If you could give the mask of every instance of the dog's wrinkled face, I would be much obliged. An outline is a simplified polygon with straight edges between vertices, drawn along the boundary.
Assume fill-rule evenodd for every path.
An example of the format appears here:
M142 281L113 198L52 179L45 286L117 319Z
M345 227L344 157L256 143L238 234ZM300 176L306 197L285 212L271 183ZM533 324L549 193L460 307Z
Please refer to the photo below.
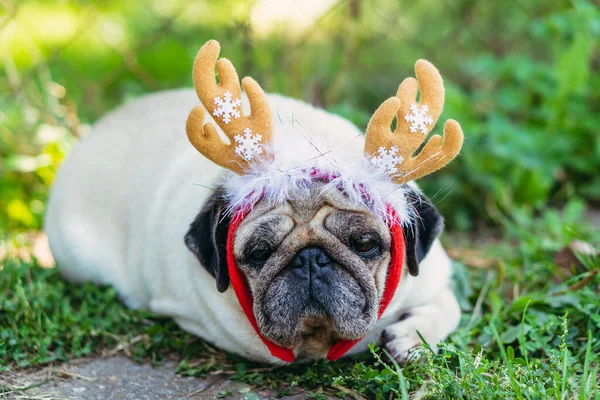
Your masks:
M357 339L365 335L376 323L379 300L382 295L386 271L390 260L390 233L384 222L364 208L350 203L344 195L337 191L325 193L316 190L314 196L299 200L293 200L275 208L259 203L239 226L234 241L234 254L239 267L247 278L254 300L253 309L261 332L269 340L284 347L298 347L310 353L325 353L339 339Z
M333 344L343 339L352 340L364 336L376 323L378 309L391 256L390 251L391 239L389 230L385 223L366 208L352 202L342 193L336 190L326 191L317 184L311 192L275 207L260 201L240 224L235 234L233 250L237 265L245 277L253 296L253 310L260 330L267 339L281 346L297 348L298 359L324 357ZM217 190L193 221L185 238L185 243L211 275L215 276L217 289L222 293L228 289L230 280L227 262L226 245L230 221L222 190ZM418 276L419 264L443 228L443 220L431 203L416 191L407 188L405 195L407 206L414 210L417 223L403 225L405 264L410 275Z

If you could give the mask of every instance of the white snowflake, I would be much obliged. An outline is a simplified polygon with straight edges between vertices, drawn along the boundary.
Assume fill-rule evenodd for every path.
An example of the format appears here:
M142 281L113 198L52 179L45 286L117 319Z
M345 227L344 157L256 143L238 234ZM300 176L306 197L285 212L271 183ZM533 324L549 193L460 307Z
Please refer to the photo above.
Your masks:
M397 166L405 159L397 154L399 149L395 146L392 146L389 150L382 146L378 150L378 155L370 157L370 160L372 164L380 173L384 173L390 175L396 173L398 170Z
M223 98L219 97L214 97L214 104L218 106L213 112L214 116L222 117L224 123L227 124L231 121L231 118L240 118L240 112L237 108L241 106L241 100L239 99L232 98L232 94L228 91L224 94Z
M262 135L258 134L253 134L250 128L244 128L243 135L239 134L234 137L235 142L239 144L236 147L235 152L246 161L251 161L255 157L262 153L262 144L261 146Z
M432 117L428 115L428 106L424 105L420 106L416 104L410 106L411 113L405 115L405 119L407 122L411 122L410 129L412 133L419 131L425 135L428 133L428 129L427 125L431 125L433 121Z

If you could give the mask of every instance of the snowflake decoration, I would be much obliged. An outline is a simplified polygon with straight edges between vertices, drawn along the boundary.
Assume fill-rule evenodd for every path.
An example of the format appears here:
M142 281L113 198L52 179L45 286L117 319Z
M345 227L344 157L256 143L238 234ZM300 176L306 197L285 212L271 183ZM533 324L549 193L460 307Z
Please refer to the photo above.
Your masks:
M427 125L431 125L433 121L432 117L428 115L428 106L424 105L420 106L416 104L410 105L410 113L405 116L405 120L411 123L410 128L410 132L415 132L420 131L421 133L426 135L428 133L428 129Z
M222 117L224 123L227 124L231 121L232 117L235 118L240 118L240 112L237 108L241 106L241 100L233 98L231 93L228 91L224 94L223 98L219 97L214 97L214 103L218 107L213 111L213 115L218 117Z
M391 175L399 171L398 170L397 165L401 163L405 159L398 155L398 147L392 146L389 150L382 146L378 150L378 155L370 157L371 164L381 173Z
M238 143L235 150L236 154L243 158L245 161L250 161L260 154L262 153L262 146L261 145L262 135L258 134L253 134L250 128L244 128L244 135L239 134L234 137L235 142Z

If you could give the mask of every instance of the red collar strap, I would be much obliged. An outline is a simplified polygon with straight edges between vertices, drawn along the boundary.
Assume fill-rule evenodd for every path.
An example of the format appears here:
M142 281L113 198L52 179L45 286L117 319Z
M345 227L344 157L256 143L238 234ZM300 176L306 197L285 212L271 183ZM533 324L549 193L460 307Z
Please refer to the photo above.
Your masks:
M292 348L284 348L266 339L259 330L253 310L253 298L246 281L238 267L235 258L233 248L234 237L238 227L248 213L249 208L235 211L229 227L227 242L227 260L231 283L241 307L250 323L260 338L270 351L272 355L286 362L292 362L296 359ZM388 225L391 235L391 260L388 268L384 290L379 306L378 315L378 320L390 303L396 291L401 275L404 258L404 241L402 228L393 208L389 205L390 221ZM328 360L334 361L340 358L363 338L353 340L340 340L330 349L327 355Z

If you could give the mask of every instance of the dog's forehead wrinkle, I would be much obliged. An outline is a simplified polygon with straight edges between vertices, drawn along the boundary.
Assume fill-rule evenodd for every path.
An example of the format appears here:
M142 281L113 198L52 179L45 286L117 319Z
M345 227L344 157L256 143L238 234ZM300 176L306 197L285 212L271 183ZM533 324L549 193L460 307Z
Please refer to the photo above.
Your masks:
M288 200L287 204L289 204L294 219L300 222L310 222L313 220L322 220L323 217L334 209L362 210L367 211L364 206L356 204L351 204L349 200L342 194L337 191L328 190L321 184L317 189L310 191L306 196Z
M321 199L317 199L312 196L308 197L309 198L296 199L289 201L290 208L293 213L295 219L305 222L310 221L323 205L322 201Z
M326 219L328 215L335 211L335 207L331 206L332 205L325 204L315 213L312 219L308 222L311 227L316 228L322 228Z

